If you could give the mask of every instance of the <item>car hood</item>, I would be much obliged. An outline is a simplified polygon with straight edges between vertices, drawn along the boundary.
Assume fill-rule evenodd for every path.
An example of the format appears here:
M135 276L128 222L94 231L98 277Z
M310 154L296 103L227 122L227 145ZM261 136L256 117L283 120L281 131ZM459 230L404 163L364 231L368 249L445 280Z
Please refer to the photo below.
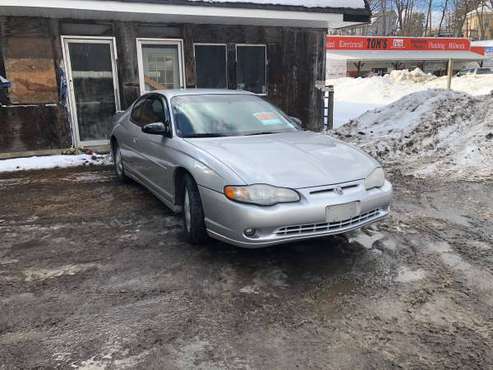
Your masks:
M229 167L241 177L246 184L264 183L276 186L294 188L306 188L347 182L362 179L369 175L371 171L379 165L376 161L361 151L351 146L338 141L326 135L300 131L295 132L258 136L203 139L185 139L190 143L211 155Z

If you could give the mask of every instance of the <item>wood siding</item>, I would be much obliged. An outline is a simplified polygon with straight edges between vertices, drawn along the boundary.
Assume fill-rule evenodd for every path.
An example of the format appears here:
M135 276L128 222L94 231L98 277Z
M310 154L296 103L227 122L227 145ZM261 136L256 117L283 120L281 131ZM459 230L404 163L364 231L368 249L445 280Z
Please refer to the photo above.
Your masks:
M8 94L11 104L31 102L40 104L33 108L33 119L45 109L50 114L40 115L44 118L36 122L22 117L27 113L17 114L11 113L13 108L3 107L0 116L0 153L13 151L43 149L70 146L70 127L65 107L58 102L59 69L62 58L60 35L83 36L115 36L117 45L121 108L126 109L140 95L136 43L136 38L166 38L183 39L184 46L186 85L191 88L196 85L195 66L193 48L194 43L223 43L227 45L228 61L228 88L236 89L235 44L266 44L268 58L267 77L268 93L265 98L278 106L290 115L300 118L307 129L320 130L322 121L322 95L315 87L316 80L322 80L325 74L324 53L325 30L278 27L235 26L184 24L155 24L115 21L62 20L21 17L2 17L0 21L0 41L7 67L6 75L16 86ZM31 60L42 59L33 70L33 77L27 79L10 71L16 66L11 64L9 40L23 38L23 46L16 49ZM40 47L31 47L36 38L40 41L44 54L40 54ZM57 103L55 109L39 103ZM5 133L6 126L9 134Z

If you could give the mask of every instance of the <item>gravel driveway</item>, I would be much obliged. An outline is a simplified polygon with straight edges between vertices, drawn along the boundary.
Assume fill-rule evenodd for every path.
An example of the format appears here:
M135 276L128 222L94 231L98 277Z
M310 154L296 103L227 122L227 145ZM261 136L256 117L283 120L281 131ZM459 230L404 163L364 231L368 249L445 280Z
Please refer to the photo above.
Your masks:
M396 194L392 219L358 234L260 250L243 250L214 242L201 246L186 245L180 235L182 222L137 183L119 184L108 167L85 168L0 174L0 369L30 368L247 369L320 369L455 368L482 369L493 368L493 183L450 183L393 176Z

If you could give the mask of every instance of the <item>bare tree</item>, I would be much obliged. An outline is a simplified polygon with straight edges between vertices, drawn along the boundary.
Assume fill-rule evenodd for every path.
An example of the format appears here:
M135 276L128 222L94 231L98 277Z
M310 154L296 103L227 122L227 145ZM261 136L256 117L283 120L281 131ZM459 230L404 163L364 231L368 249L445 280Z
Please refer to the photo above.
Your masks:
M442 29L445 18L447 12L448 6L448 0L445 0L445 2L443 6L442 11L441 17L438 30L438 36L440 36L442 32Z
M424 30L424 35L426 36L431 34L432 30L432 10L433 0L428 0L428 4L426 16L426 20Z

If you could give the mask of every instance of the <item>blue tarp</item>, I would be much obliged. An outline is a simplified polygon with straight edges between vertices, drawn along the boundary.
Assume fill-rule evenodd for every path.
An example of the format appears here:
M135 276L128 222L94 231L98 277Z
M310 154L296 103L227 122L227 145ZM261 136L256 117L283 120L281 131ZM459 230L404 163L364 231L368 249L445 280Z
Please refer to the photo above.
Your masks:
M0 88L10 88L11 84L9 80L8 80L2 76L0 74Z

